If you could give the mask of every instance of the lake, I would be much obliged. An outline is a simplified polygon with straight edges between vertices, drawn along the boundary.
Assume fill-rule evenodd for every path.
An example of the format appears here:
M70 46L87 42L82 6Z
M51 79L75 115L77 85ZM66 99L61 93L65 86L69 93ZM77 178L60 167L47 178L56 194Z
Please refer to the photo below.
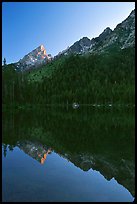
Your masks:
M134 108L122 108L116 109L112 107L105 108L81 107L77 109L70 108L49 107L44 109L35 110L3 111L2 116L2 202L9 202L64 202L68 201L93 202L121 202L125 201L130 202L134 201L135 195L135 121Z

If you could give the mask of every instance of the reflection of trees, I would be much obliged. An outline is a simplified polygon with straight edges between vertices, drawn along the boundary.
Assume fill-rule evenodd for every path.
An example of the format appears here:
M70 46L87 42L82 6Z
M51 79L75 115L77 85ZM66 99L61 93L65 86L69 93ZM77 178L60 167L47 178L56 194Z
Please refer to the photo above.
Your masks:
M13 151L15 146L16 145L4 144L5 143L2 144L3 148L3 154L5 158L7 155L7 149L8 147L9 151Z
M5 158L7 154L7 145L5 144L3 144L3 154Z
M10 151L13 151L14 147L14 145L9 145L8 147Z

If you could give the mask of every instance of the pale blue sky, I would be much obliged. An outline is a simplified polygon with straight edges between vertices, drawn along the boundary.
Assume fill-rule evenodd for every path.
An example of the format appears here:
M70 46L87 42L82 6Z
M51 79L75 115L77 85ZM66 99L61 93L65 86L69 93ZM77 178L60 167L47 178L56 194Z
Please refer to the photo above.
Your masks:
M117 24L122 22L131 12L135 7L135 2L38 2L3 2L2 5L2 57L6 57L7 63L17 62L17 61L25 56L28 53L43 43L46 49L48 54L56 55L61 51L72 45L76 41L85 36L91 39L98 36L106 27L110 27L113 31Z

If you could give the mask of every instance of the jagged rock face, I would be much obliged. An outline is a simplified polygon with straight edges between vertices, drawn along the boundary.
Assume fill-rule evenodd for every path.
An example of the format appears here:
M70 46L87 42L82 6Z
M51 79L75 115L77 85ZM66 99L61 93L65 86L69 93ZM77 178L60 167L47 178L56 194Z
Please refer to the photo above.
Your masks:
M112 32L112 30L108 27L98 36L100 37L95 38L95 41L98 42L104 41Z
M121 47L122 49L130 46L134 46L135 44L135 10L133 10L127 19L120 24L115 28L115 32L119 33L120 31L119 40L121 44Z
M70 47L69 47L65 50L64 50L58 54L59 56L62 55L67 55L73 53L80 54L86 52L89 48L91 44L91 40L89 38L85 37L83 37L83 38L76 42Z
M46 50L43 45L41 45L23 57L23 59L20 59L16 64L17 69L25 70L30 69L30 68L35 66L36 68L39 65L44 63L45 64L52 59L52 57L49 53L49 55L46 54Z
M114 47L114 46L119 48L122 49L136 45L135 44L135 11L136 10L132 11L130 15L121 23L116 26L116 27L107 37L97 49L94 49L94 51L101 51L101 52L108 48L112 46Z
M105 33L107 33L107 36L103 39L100 40L101 44L99 46L97 42L95 46L94 45L94 49L91 49L91 52L97 52L101 51L101 52L108 48L112 46L115 46L121 49L133 46L135 45L135 10L133 10L130 14L122 23L118 24L114 30L112 31L109 30ZM99 38L101 37L102 33L99 37Z
M71 53L75 52L76 53L86 52L91 44L90 38L89 40L87 37L83 37L83 38L76 42L75 42L73 46L71 46L71 48L69 50L70 54Z
M114 30L113 31L108 27L97 37L96 38L92 38L91 40L86 37L83 38L73 44L72 46L65 50L59 53L57 56L63 55L67 55L71 53L77 54L96 53L100 53L106 51L110 48L112 47L116 47L120 49L122 49L136 45L135 44L135 10L133 10L130 14L122 23L118 24Z

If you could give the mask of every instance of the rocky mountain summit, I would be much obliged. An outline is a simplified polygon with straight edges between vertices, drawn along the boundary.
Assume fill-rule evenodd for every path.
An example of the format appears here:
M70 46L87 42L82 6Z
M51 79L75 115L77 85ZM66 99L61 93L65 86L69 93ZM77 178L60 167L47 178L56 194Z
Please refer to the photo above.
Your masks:
M52 58L51 54L47 54L46 51L46 50L43 45L41 45L26 55L16 63L15 64L17 68L17 69L21 70L25 70L29 69L33 67L37 67L38 65L45 64L50 61L52 60Z
M108 26L98 37L90 39L86 37L84 37L76 42L65 50L59 53L56 57L59 57L63 55L76 54L96 53L100 53L115 48L122 49L135 46L135 8L126 19L122 22L116 26L116 28L112 31Z

